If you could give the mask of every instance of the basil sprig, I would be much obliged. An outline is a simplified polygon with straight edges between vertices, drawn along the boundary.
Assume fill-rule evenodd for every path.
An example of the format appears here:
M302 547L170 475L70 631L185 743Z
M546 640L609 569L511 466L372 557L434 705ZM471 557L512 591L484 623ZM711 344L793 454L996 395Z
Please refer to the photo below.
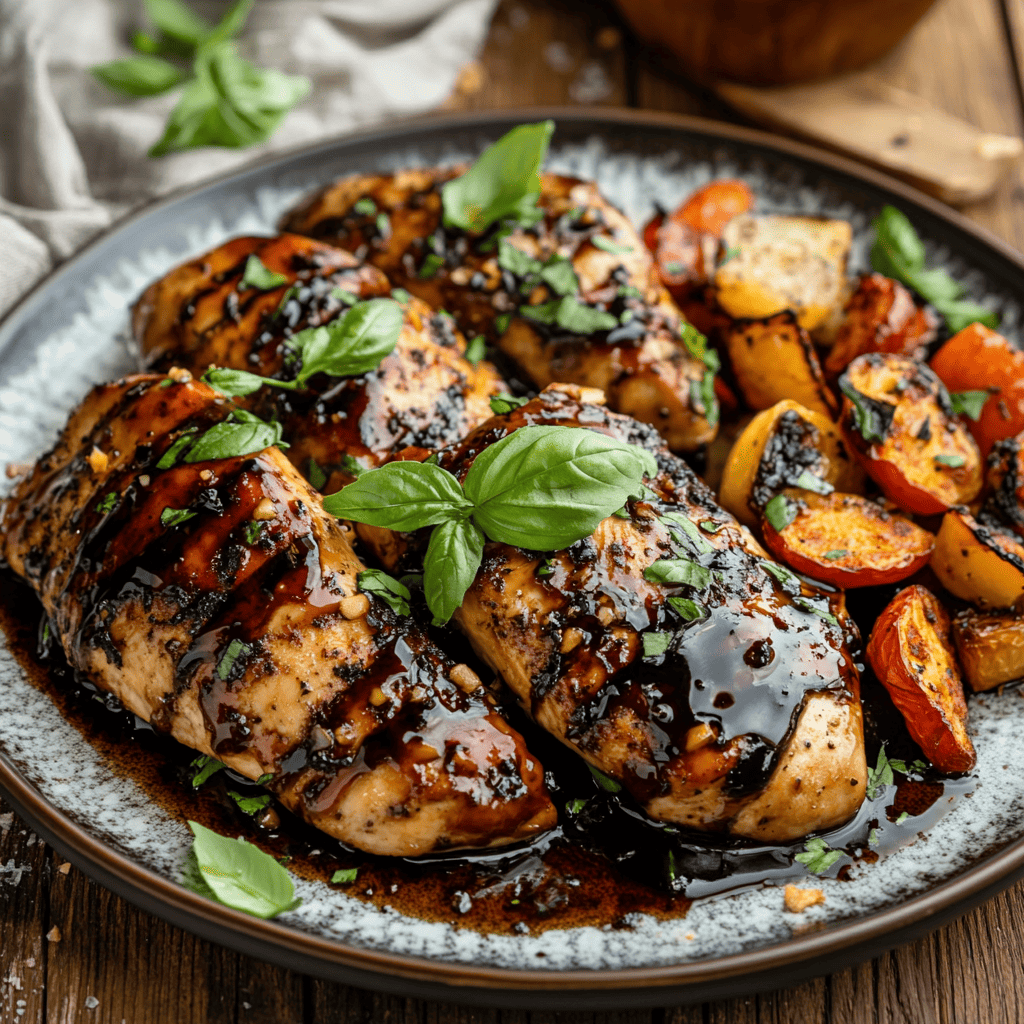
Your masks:
M895 207L887 205L873 223L877 235L871 251L871 262L874 269L911 287L942 314L951 333L956 333L972 323L979 322L991 328L998 326L999 318L995 312L973 302L960 299L965 289L943 269L925 269L925 248L909 219Z
M232 839L218 834L193 821L188 821L194 837L183 874L183 884L191 890L225 905L263 919L269 919L299 906L302 900L295 898L294 887L290 875L275 859L242 838Z
M598 524L639 491L643 477L657 475L655 458L643 449L586 429L558 426L526 426L506 436L477 455L461 486L454 475L431 463L395 462L364 473L360 478L324 500L324 507L336 516L400 532L434 526L424 563L424 589L428 606L438 624L446 622L461 603L479 568L486 538L536 551L560 550L593 533Z
M479 233L495 222L507 218L512 218L521 223L533 224L543 216L536 206L540 191L539 171L547 152L554 125L553 121L517 126L485 150L464 174L445 183L441 190L444 222L448 226Z
M287 443L283 441L281 425L276 422L268 423L247 411L235 409L227 419L214 425L200 435L195 427L190 427L169 446L157 463L157 469L169 469L179 461L190 464L204 461L238 457L257 453L269 447L288 448Z
M255 0L235 0L217 26L211 26L178 0L144 0L147 13L159 31L156 37L140 32L133 37L133 46L142 55L93 66L92 73L109 88L136 97L162 94L182 85L186 86L169 117L163 137L150 149L150 157L202 146L245 147L266 141L275 131L287 112L311 90L306 77L286 75L274 69L261 69L239 56L232 38L243 28Z

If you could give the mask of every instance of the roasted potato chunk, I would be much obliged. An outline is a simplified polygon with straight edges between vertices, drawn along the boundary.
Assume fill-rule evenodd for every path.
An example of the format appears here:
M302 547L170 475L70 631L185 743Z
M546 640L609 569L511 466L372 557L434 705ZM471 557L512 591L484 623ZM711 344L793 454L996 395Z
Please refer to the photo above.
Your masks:
M935 374L925 365L904 356L874 353L861 356L854 360L839 381L845 399L840 424L845 438L868 472L889 499L908 511L925 515L941 513L953 505L969 503L982 488L982 462L975 442L953 413L947 391Z
M713 278L718 300L724 310L735 318L767 318L785 310L792 310L802 327L809 331L821 324L841 303L852 233L851 225L845 221L799 216L743 214L729 221L722 233L723 256Z
M1024 606L1024 548L1015 534L990 518L976 519L964 507L947 511L937 535L931 565L938 578L951 593L984 609L996 609Z
M826 495L789 489L773 500L780 517L777 521L791 520L778 531L767 516L762 516L762 533L765 545L775 556L798 572L844 589L894 583L906 578L926 565L934 547L934 536L905 517L888 512L875 502L861 496L836 492Z
M766 409L785 399L797 401L806 408L833 417L837 408L836 401L825 383L817 355L809 336L792 312L787 311L759 320L738 320L723 330L722 337L738 387L746 404L753 410Z
M950 392L959 392L987 390L990 394L977 421L968 422L968 427L983 455L987 455L995 441L1024 432L1024 354L1013 346L1007 339L979 323L974 323L951 338L940 348L931 361L932 368Z
M936 336L937 320L931 309L917 307L910 292L898 282L877 273L861 276L855 291L848 301L832 347L823 365L827 376L837 377L854 358L869 352L888 352L920 359L925 355L928 345Z
M959 614L953 622L953 636L965 679L975 692L983 691L1024 677L1024 621L1018 613L980 613L969 609Z
M850 455L838 427L825 415L805 408L793 400L784 400L754 417L734 443L726 460L720 492L721 504L748 527L753 527L759 522L759 513L766 502L785 486L796 486L801 473L809 472L839 491L854 492L861 490L864 475L859 465Z
M949 639L950 623L948 614L937 598L924 587L915 585L902 590L886 608L875 624L866 651L869 663L905 719L908 731L929 761L941 771L955 773L971 771L976 762L976 754L966 727L967 709L955 653Z

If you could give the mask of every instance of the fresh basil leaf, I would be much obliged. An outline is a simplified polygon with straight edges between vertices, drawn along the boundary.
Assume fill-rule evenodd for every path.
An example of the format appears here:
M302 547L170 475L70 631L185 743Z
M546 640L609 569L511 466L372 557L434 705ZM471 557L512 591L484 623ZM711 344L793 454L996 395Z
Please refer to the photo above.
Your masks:
M510 313L502 313L495 317L494 324L496 332L499 337L503 335L507 331L512 318Z
M117 492L108 492L96 506L96 511L101 514L107 514L114 510L117 505L119 496Z
M314 458L310 457L307 461L307 478L312 487L317 490L322 491L327 482L328 478L327 474L323 468L318 464Z
M247 544L252 546L258 543L264 526L264 521L252 520L245 523L245 535Z
M657 632L645 632L641 634L644 658L652 658L664 655L671 644L674 634L670 632L659 631Z
M877 401L857 391L850 380L844 375L839 382L840 391L853 403L854 426L864 439L870 443L883 443L889 431L895 412L895 406L888 403Z
M486 354L486 341L483 336L478 335L468 340L464 356L464 358L473 365L478 365Z
M714 550L712 545L704 538L695 524L683 512L661 512L661 518L671 524L676 526L685 534L689 541L689 545L697 554L707 554Z
M396 288L391 290L391 298L400 303L401 304L408 304L412 299L412 295L407 290L400 288Z
M549 258L539 272L540 280L550 287L552 291L561 296L573 295L579 291L579 282L573 266L570 260L556 254Z
M833 549L824 553L823 557L828 560L836 560L841 559L849 555L849 549Z
M636 493L645 474L652 477L657 474L657 462L648 451L587 429L559 426L529 426L518 429L478 454L464 479L464 494L474 504L473 520L491 539L534 550L558 550L592 534L597 525Z
M519 277L526 278L539 275L543 268L543 264L503 237L499 240L497 261L499 267Z
M588 763L587 766L595 780L602 789L610 793L619 793L622 789L622 785L617 781Z
M536 221L536 203L540 190L539 171L545 157L555 123L549 120L540 123L517 126L484 151L476 161L464 174L445 183L441 190L445 225L478 233L482 232L491 224L506 217Z
M274 773L269 772L262 775L254 781L258 785L266 785L275 779Z
M575 798L565 803L565 809L568 814L573 815L579 814L589 801L587 798Z
M806 841L804 852L797 854L794 859L804 864L812 873L820 875L826 871L843 856L843 851L831 849L822 838L816 837Z
M255 795L244 795L229 789L228 794L242 812L248 815L254 815L265 809L270 802L271 798L269 794Z
M291 878L275 859L241 838L231 839L218 834L190 820L189 825L195 837L191 849L195 867L208 892L221 903L260 918L268 919L298 906L302 901L296 899ZM186 874L186 884L191 881L190 888L196 888L194 879Z
M700 603L687 598L676 596L671 596L666 600L670 607L685 621L692 621L703 617L707 615L707 609Z
M209 755L200 755L191 762L190 766L196 770L192 778L192 784L193 788L197 788L203 784L216 772L226 767L223 762Z
M186 509L177 509L169 507L165 507L162 511L160 517L161 525L165 527L174 527L189 520L195 516L196 512Z
M924 267L926 255L924 246L908 218L899 209L887 204L873 223L876 234L876 242L884 251L884 258L894 261L906 269L917 270ZM872 263L876 254L872 251Z
M711 519L706 520L701 520L699 526L705 531L712 534L718 533L722 525Z
M354 479L358 479L367 469L357 459L350 454L346 453L341 456L338 463L340 469Z
M651 582L667 584L682 584L698 589L707 588L715 577L711 571L688 559L682 558L667 558L656 561L644 571L644 578Z
M157 56L143 55L131 58L116 60L90 67L90 71L100 82L112 90L136 97L159 95L181 85L187 76L174 64Z
M435 277L438 271L444 267L445 261L443 257L434 253L428 253L424 258L417 276L422 279L429 279Z
M625 246L617 244L610 239L604 236L595 236L590 239L591 244L600 249L610 254L619 255L627 254L634 251L632 246Z
M691 408L702 413L710 427L717 424L720 416L720 410L714 386L715 378L715 372L707 367L700 381L691 381L690 388L690 400Z
M430 538L424 560L424 591L427 604L432 614L435 625L445 625L462 602L466 592L473 583L482 560L485 537L479 528L470 520L449 520L435 527Z
M945 319L948 330L953 334L957 333L973 323L977 322L993 329L999 326L1000 318L996 312L971 301L958 301L945 303L932 302Z
M240 659L246 659L251 652L250 646L236 638L231 640L216 665L216 673L220 680L225 681L231 676L233 670Z
M357 585L360 591L379 597L397 614L407 616L411 613L409 602L411 596L409 589L400 582L381 570L373 569L367 569L357 574Z
M868 768L866 795L869 800L873 800L877 798L885 787L894 784L894 772L893 767L886 755L884 742L880 748L876 764L873 768Z
M336 517L399 531L410 531L456 519L466 518L472 508L457 480L453 475L435 465L407 461L389 463L376 469L365 472L356 480L323 500L324 508Z
M559 299L535 306L523 306L519 308L519 315L543 323L554 324L573 334L587 335L602 331L611 331L618 325L618 319L612 314L582 303L570 294Z
M213 29L210 25L196 15L180 0L143 0L147 15L162 32L174 39L197 47Z
M273 446L283 447L281 426L277 423L267 423L238 409L233 415L233 420L226 420L211 427L200 437L184 455L182 461L189 464L205 461L244 456L257 453Z
M257 255L253 253L248 258L240 284L242 289L251 288L262 291L272 290L288 283L288 279L286 275L272 271L264 265Z
M502 415L510 412L526 404L530 399L526 397L518 397L507 394L500 394L491 398L489 404L493 413L497 415Z
M298 386L293 382L276 380L241 370L217 367L210 367L203 375L201 379L211 387L223 394L233 397L239 397L248 395L267 385L291 390Z
M785 585L800 587L801 583L799 577L789 569L779 563L766 560L762 560L760 564L763 569L771 575L779 582Z
M356 881L358 874L358 869L354 868L348 869L339 869L334 872L331 878L331 884L350 884Z
M796 487L823 495L831 494L835 488L828 482L813 474L805 470L800 473L795 483Z
M783 495L776 495L766 505L764 509L765 518L775 531L780 533L785 529L796 519L799 510L797 505L789 500Z
M974 421L978 421L984 406L990 396L987 390L971 390L970 391L949 393L950 401L954 414L967 416Z
M961 468L965 463L965 457L960 455L939 454L934 456L934 462L937 466L940 465L952 468Z
M803 597L797 597L794 603L803 610L813 614L833 625L838 626L839 624L838 620L830 611L817 607L811 599Z
M395 349L404 321L404 315L400 306L391 299L372 299L354 304L343 316L323 326L308 328L292 336L287 343L288 350L300 359L300 369L296 379L300 385L319 372L336 377L356 376L374 370Z

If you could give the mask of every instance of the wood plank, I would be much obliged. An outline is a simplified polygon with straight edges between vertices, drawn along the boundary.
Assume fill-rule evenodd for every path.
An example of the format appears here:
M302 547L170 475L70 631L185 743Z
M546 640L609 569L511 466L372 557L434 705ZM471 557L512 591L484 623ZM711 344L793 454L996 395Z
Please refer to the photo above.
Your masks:
M550 104L588 104L621 105L627 103L626 56L614 16L601 4L581 4L566 0L504 0L496 13L482 56L465 70L457 90L445 105L450 109L493 109Z
M40 1024L45 1020L47 944L43 936L47 930L47 892L51 875L56 865L46 846L16 818L7 806L0 800L0 912L3 916L2 940L0 944L0 1018L6 1021L19 1021Z

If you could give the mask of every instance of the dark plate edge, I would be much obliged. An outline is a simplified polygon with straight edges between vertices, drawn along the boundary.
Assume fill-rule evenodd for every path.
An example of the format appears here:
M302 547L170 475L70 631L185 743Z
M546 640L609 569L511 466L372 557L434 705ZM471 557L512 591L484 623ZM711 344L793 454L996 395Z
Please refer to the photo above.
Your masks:
M776 988L852 965L922 935L998 893L1024 875L1024 838L934 889L885 910L763 948L716 959L661 966L598 971L544 971L481 967L353 947L249 916L207 901L105 846L48 803L0 751L0 790L21 817L61 854L107 888L145 910L201 936L260 959L349 984L386 989L399 994L486 1005L532 1008L613 1008L688 1003ZM690 116L612 108L535 108L419 117L272 154L196 185L180 189L124 216L46 276L0 321L0 347L50 288L96 248L154 212L231 180L255 177L266 168L342 147L373 142L394 146L406 136L514 124L547 117L579 125L669 128L730 142L747 143L834 171L895 195L970 236L1024 273L1024 257L995 235L910 186L840 156L764 132Z

